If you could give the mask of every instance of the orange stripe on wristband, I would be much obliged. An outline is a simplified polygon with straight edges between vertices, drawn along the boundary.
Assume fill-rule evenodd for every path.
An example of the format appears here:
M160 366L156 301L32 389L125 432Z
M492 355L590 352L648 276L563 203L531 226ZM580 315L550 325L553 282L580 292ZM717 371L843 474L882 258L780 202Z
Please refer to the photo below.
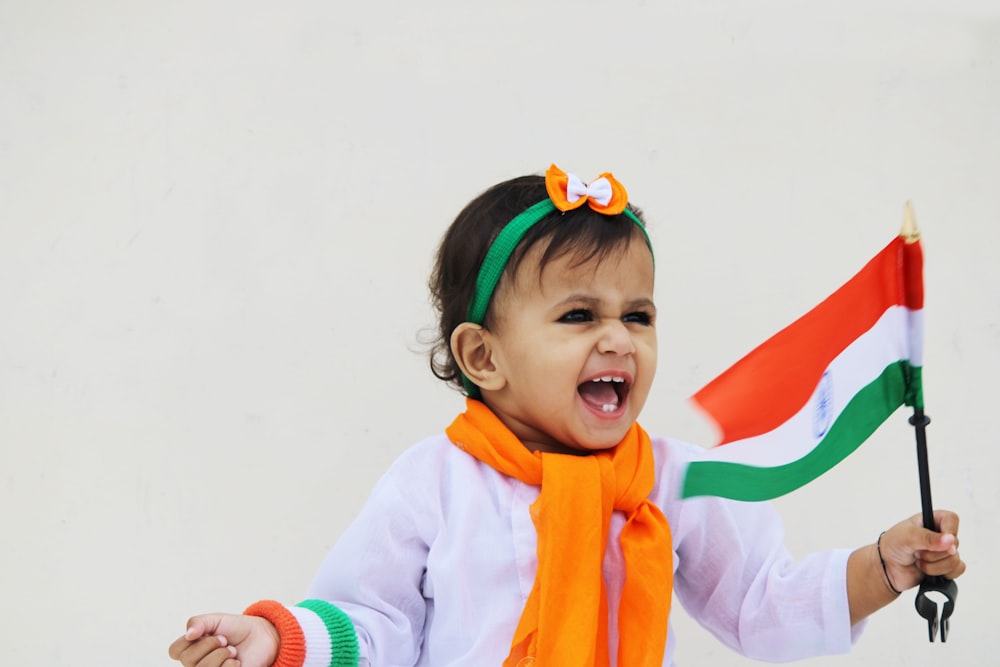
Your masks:
M306 643L304 634L298 622L292 613L281 603L271 600L255 602L245 610L243 614L264 618L274 625L280 635L280 644L277 658L271 667L302 667L305 661L306 651Z

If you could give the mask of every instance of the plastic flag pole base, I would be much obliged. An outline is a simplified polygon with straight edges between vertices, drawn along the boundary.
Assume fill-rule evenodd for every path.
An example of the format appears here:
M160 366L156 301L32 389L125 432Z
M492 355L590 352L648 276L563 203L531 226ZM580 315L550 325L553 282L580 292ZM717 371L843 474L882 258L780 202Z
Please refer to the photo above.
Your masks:
M934 643L940 627L941 642L946 642L950 624L950 617L953 612L958 593L958 588L955 581L938 576L926 578L919 588L915 601L915 606L918 614L927 620L929 641ZM947 598L941 606L940 620L938 616L938 603L926 594L937 593Z

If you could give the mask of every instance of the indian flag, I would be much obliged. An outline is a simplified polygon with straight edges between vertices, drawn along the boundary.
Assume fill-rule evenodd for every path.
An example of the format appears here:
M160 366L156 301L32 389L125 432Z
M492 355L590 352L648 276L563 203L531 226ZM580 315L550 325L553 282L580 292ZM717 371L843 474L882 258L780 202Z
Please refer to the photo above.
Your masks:
M698 392L693 399L719 427L722 435L719 445L707 452L707 459L687 466L681 497L712 495L747 501L767 500L788 493L815 479L851 454L902 404L924 409L921 382L923 323L922 248L907 207L908 227L847 283L805 315L763 343Z

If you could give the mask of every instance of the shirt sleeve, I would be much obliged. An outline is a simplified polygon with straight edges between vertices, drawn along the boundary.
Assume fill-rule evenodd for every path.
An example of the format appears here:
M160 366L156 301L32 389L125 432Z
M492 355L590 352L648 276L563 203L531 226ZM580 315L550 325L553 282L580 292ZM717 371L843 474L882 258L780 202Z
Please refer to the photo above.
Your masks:
M848 652L863 626L851 629L846 582L846 568L850 550L820 551L794 563L784 544L784 529L779 515L771 503L748 503L713 497L699 497L676 502L671 518L676 559L675 591L682 606L704 627L733 650L753 659L779 662Z
M421 589L429 545L420 528L420 500L404 496L393 477L401 462L397 462L376 485L363 509L330 551L310 585L307 596L334 604L351 619L357 632L360 658L373 664L410 665L417 663L428 606Z

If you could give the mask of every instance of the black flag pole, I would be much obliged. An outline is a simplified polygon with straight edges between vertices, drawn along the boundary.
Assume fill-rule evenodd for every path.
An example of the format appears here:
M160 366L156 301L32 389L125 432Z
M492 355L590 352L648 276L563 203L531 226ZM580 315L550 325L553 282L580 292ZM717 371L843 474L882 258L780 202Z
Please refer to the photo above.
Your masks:
M934 643L939 629L942 643L947 640L951 616L953 612L958 593L957 585L954 581L941 576L927 576L920 586L915 601L915 606L918 614L927 620L929 641ZM936 531L931 494L926 429L931 420L925 415L922 397L914 407L914 412L909 421L915 430L917 457L923 526L929 530ZM911 203L907 202L904 213L904 225L901 233L908 243L914 243L920 239ZM944 600L939 619L938 610L938 601L933 598L943 596Z
M940 627L940 636L942 643L947 640L951 616L953 612L958 593L956 581L940 576L927 576L920 586L915 601L915 606L918 614L928 621L928 640L934 643ZM930 482L926 436L926 426L931 422L922 409L914 409L914 415L908 419L915 429L922 510L924 527L929 530L937 530L934 519L930 488ZM938 620L938 602L935 598L940 596L945 597Z

